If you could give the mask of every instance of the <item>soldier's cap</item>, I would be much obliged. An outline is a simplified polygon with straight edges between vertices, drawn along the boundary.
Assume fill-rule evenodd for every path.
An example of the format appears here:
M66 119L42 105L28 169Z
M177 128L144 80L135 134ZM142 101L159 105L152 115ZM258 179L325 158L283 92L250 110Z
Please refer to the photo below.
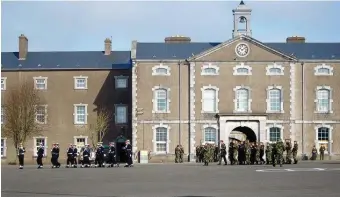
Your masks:
M219 141L223 143L225 141L221 140Z
M59 143L56 143L56 145L59 145Z

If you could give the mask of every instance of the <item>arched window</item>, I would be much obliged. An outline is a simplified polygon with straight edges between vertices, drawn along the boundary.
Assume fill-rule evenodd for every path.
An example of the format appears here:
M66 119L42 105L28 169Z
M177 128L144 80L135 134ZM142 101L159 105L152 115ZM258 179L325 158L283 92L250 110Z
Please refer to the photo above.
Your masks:
M329 112L330 110L330 90L326 89L321 89L317 90L317 111L320 112Z
M249 69L247 68L237 68L237 73L240 74L249 74Z
M202 99L203 101L202 111L205 112L216 112L217 110L217 90L212 88L205 88L207 89L203 89Z
M271 127L269 130L269 141L271 142L275 142L279 140L280 139L282 139L281 132L281 128L275 127Z
M168 69L164 68L158 68L155 70L155 74L156 73L160 75L167 75L168 73Z
M164 88L159 88L155 90L154 91L154 102L155 100L154 107L154 111L159 112L168 112L169 106L168 94L168 90Z
M315 72L314 74L317 76L329 76L333 75L333 67L331 65L327 65L324 63L320 65L318 65L314 68Z
M156 152L159 153L166 153L168 152L167 148L168 138L168 129L165 127L160 127L156 128L155 138L156 144Z
M320 74L329 75L331 73L329 68L318 68L317 73Z
M205 143L216 143L217 141L217 130L215 128L211 127L206 127L204 130L204 139Z
M249 111L249 90L245 88L241 88L237 90L236 91L236 111L242 112L246 112Z
M277 88L273 88L268 90L268 96L269 102L268 109L269 107L268 111L273 112L281 112L282 108L282 99L281 90Z
M204 70L203 68L203 73L206 75L216 75L217 74L217 70L214 68L205 68Z
M152 68L152 75L155 76L155 75L158 76L156 75L165 76L170 76L170 67L162 64L155 66Z
M281 69L279 68L270 68L269 71L271 74L280 74L281 73Z

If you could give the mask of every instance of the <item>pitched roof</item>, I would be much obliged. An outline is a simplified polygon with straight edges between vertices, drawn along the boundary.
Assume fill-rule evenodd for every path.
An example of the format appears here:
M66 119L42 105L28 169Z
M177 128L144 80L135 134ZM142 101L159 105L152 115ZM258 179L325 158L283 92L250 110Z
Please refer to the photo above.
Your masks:
M1 52L1 58L2 70L46 70L57 69L55 70L74 69L128 69L132 67L131 60L131 55L130 51L112 51L110 55L104 55L104 52L100 51L68 51L63 52L28 52L26 60L19 60L19 52Z
M186 59L198 54L204 51L222 43L197 43L137 43L137 48L136 59L174 60L175 59ZM262 43L267 46L290 56L294 56L299 59L310 60L340 60L340 43Z

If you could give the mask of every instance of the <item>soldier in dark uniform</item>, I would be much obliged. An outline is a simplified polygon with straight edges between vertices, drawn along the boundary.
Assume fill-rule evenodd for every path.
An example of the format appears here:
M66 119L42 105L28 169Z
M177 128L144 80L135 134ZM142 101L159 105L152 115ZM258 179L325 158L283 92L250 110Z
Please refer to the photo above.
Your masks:
M117 166L116 157L116 149L114 145L114 143L110 143L109 151L108 155L109 153L108 162L109 163L108 167L115 167Z
M77 168L78 162L77 163L78 155L78 150L76 146L76 144L74 144L73 147L73 162L74 160L73 167L76 168Z
M106 166L103 166L104 160L104 150L101 144L97 144L96 155L95 163L95 167L104 167Z
M261 141L260 146L260 151L259 149L260 158L260 162L261 166L263 164L265 164L265 160L263 159L265 152L265 147L263 143Z
M42 143L41 143L37 151L37 158L36 162L37 160L38 169L43 168L42 157L43 159L44 153L44 147Z
M60 152L59 143L56 143L56 158L55 163L56 161L56 167L59 168L60 168L61 165L58 160L59 158Z
M294 145L292 151L293 156L294 164L297 164L298 163L297 156L298 150L298 146L297 141L294 141Z
M24 160L25 148L24 148L22 143L20 143L18 150L19 165L19 169L23 169L24 164Z
M127 140L126 142L126 146L123 148L125 151L127 158L127 165L124 166L126 167L133 167L132 151L132 147L130 143L130 140Z
M252 165L254 165L256 161L256 151L257 153L256 143L252 143L250 148L251 150L250 157L250 161Z
M240 144L238 148L238 157L239 165L245 165L246 161L246 156L245 151L246 151L245 147L246 149L245 145L245 141L244 141L241 143Z
M234 145L233 141L232 141L229 143L229 147L227 148L229 148L228 153L229 151L229 160L231 165L234 165L234 147L233 149Z
M221 164L223 158L225 165L227 165L227 161L226 156L227 152L226 150L226 146L223 140L221 140L221 144L220 153L219 161L218 165L222 165Z
M57 154L57 149L56 144L52 144L51 155L51 160L52 168L56 168L57 164L56 162Z
M90 162L90 150L88 145L86 143L84 150L82 154L83 154L83 162L81 167L83 168L84 167L89 167L91 165Z
M73 158L73 149L72 144L70 144L68 149L67 152L67 165L66 167L68 168L72 166L73 166L74 159Z
M179 163L183 163L184 155L184 149L182 145L179 145L180 150L179 159Z

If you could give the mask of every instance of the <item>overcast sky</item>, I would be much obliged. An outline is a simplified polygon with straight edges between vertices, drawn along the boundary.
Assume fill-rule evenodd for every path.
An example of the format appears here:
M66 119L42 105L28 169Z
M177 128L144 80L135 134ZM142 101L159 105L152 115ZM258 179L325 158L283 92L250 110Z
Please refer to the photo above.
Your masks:
M16 1L12 2L2 2L1 33L1 43L2 51L18 51L18 36L23 33L29 38L29 51L83 51L104 50L104 38L113 36L113 50L130 50L132 40L137 40L141 42L163 42L164 37L179 34L191 37L193 42L222 42L231 38L233 26L232 9L238 6L239 1L229 2L214 1L202 2L187 2L169 1L147 2L69 2L65 1L55 2L20 2ZM308 42L340 42L340 22L339 18L340 2L304 2L294 2L290 1L284 2L267 2L245 1L246 5L253 9L252 16L252 27L253 37L263 42L284 42L286 37L294 35L305 36Z

